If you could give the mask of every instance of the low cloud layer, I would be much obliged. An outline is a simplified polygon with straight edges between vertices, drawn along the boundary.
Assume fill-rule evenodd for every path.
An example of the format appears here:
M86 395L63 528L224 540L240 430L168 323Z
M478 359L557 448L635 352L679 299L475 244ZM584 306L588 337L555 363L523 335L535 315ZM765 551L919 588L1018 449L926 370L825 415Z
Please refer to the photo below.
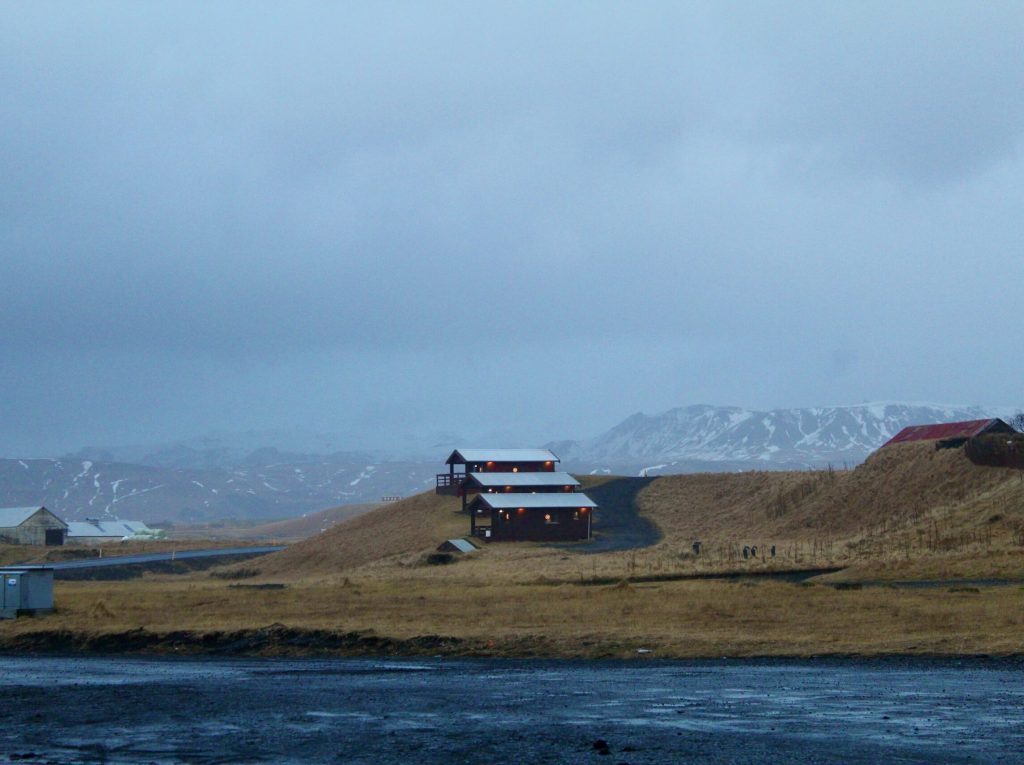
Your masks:
M1024 108L1024 13L1017 4L788 4L783 10L753 3L426 5L216 4L211 7L119 3L72 6L24 3L0 30L0 285L0 452L52 452L87 443L159 440L215 430L290 427L344 432L354 444L386 441L406 432L503 429L524 440L587 435L630 413L701 401L759 406L800 406L889 398L1020 404L1018 349L1024 340L1020 309Z

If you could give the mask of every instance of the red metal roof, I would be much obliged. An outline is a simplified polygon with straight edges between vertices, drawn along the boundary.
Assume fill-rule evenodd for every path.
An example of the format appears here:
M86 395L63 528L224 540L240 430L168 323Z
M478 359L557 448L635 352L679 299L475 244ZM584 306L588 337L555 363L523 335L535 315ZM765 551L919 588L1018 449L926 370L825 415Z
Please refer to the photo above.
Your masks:
M971 438L982 434L993 428L1000 426L1010 429L1003 421L997 418L980 420L909 426L901 430L883 446L896 443L926 440L934 440L958 438Z

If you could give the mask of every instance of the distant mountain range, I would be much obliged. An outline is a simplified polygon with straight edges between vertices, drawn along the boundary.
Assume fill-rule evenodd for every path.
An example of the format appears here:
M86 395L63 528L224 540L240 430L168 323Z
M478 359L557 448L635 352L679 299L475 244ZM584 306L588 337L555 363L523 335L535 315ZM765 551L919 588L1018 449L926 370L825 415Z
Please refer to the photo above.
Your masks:
M404 450L390 454L344 451L342 438L275 432L251 432L152 446L89 448L59 459L0 459L0 506L44 505L70 521L93 517L140 519L152 524L210 522L229 518L258 521L290 517L342 504L374 502L385 496L405 496L433 487L435 474L444 470L443 460L453 447L467 445L454 433L406 440ZM838 407L757 411L742 408L701 405L678 408L655 415L635 414L593 439L557 441L545 444L561 457L564 468L583 473L651 474L791 469L826 466L852 467L906 425L1007 416L1014 410L890 402ZM469 444L475 446L521 445L493 441Z
M62 459L0 459L0 506L44 505L66 520L81 520L87 518L115 518L143 520L151 524L207 523L227 519L262 521L291 517L343 504L380 501L383 496L412 494L433 486L436 463L373 462L330 460L247 464L228 469L208 469L174 468L66 458Z
M1014 411L1000 408L960 407L929 404L882 402L862 405L799 409L751 410L742 408L701 405L675 408L654 416L636 413L604 433L590 440L553 442L550 446L567 464L583 466L593 464L644 466L655 472L686 472L746 469L798 469L832 464L837 467L856 465L906 425L1008 416Z

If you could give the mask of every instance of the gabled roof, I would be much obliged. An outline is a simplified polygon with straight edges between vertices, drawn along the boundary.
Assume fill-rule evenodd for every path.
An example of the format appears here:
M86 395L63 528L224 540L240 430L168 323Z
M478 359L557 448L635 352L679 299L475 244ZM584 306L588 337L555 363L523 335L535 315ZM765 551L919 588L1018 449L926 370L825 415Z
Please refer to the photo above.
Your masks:
M507 486L518 487L579 486L580 484L573 476L566 472L494 472L490 473L471 473L467 475L466 482L480 485L485 488L492 487L503 487Z
M510 509L527 508L536 509L559 508L594 508L598 506L583 493L506 493L480 494L474 502L481 502L493 509Z
M999 418L957 422L907 426L882 446L887 446L891 444L925 440L937 440L963 438L972 438L993 430L1012 431L1012 428Z
M560 462L559 458L548 449L456 449L448 458L445 464L461 464L495 462L500 463L535 462Z
M19 526L40 511L50 512L45 507L39 506L33 507L20 507L0 508L0 528L11 528Z

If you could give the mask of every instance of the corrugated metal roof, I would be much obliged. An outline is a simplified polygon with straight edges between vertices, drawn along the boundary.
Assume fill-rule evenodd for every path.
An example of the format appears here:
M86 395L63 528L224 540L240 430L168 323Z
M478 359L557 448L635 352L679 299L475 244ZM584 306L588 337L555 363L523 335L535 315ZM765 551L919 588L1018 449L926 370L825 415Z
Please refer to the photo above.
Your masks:
M72 522L68 524L68 538L98 537L121 538L131 536L137 532L149 530L144 523L132 521L94 521L90 522Z
M529 486L577 486L581 485L575 478L566 472L496 472L492 473L471 473L467 475L467 482L477 483L484 487L497 487L512 486L516 487Z
M461 538L456 538L447 540L447 543L458 550L463 553L472 553L477 551L477 548L472 544L466 540Z
M560 461L558 457L547 449L455 449L446 461L446 464L459 464L495 462L542 462L549 461L556 462Z
M971 438L982 434L994 428L1002 427L1010 430L1009 426L999 418L958 422L908 426L903 429L882 446L887 446L891 444L924 440L934 440L960 438Z
M505 493L481 494L478 499L493 509L538 508L593 508L598 506L588 497L582 493L556 493Z
M12 528L20 525L31 517L36 513L44 508L39 505L34 507L18 507L0 508L0 528Z

